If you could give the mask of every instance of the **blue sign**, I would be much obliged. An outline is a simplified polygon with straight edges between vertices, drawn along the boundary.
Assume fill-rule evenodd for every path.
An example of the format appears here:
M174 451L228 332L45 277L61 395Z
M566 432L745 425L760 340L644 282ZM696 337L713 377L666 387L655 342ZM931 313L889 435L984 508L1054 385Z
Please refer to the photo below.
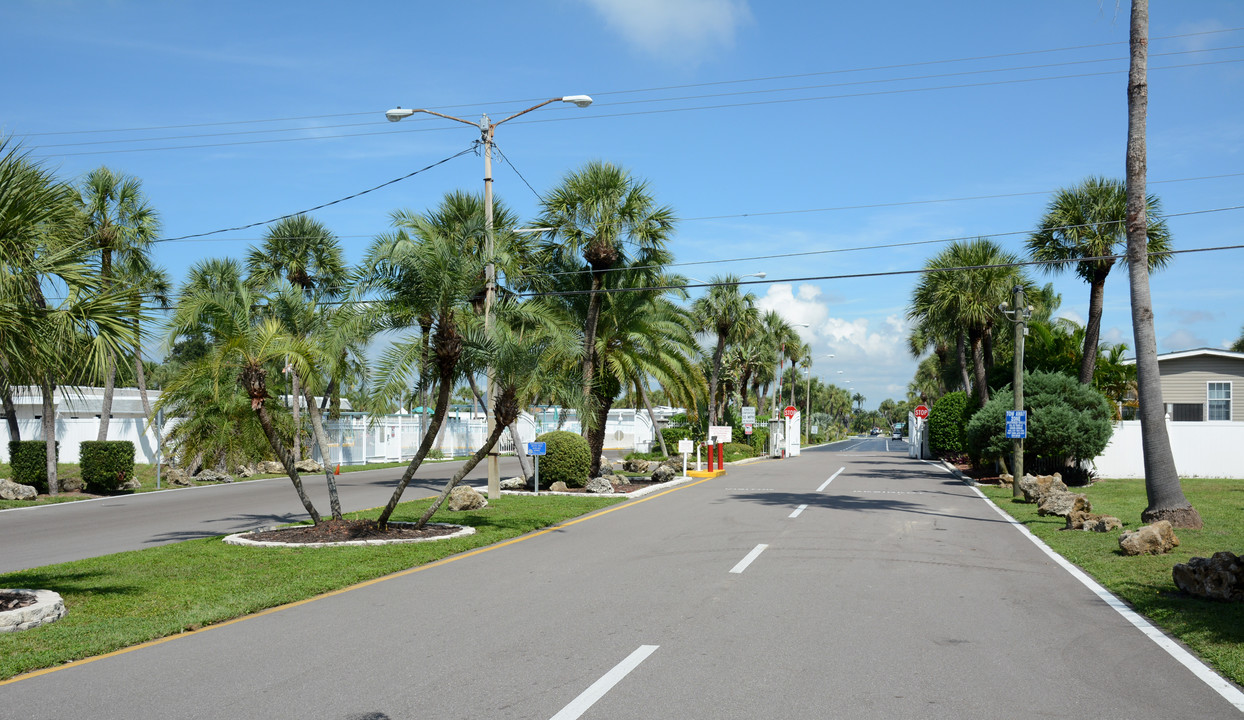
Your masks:
M546 442L529 442L527 445L527 454L533 456L541 456L546 455Z
M1012 439L1022 439L1026 438L1027 434L1026 428L1027 424L1027 416L1026 411L1022 410L1016 411L1006 411L1005 427L1006 437Z

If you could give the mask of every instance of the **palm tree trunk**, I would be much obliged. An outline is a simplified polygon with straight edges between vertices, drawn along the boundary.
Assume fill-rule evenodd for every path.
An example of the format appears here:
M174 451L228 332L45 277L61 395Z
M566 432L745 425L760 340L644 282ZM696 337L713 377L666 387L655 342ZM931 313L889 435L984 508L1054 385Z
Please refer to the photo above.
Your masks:
M724 333L719 332L713 358L713 363L710 381L708 405L708 420L710 425L717 425L717 395L720 373L720 368L726 339Z
M59 487L57 472L57 463L54 397L55 387L50 374L45 374L40 385L42 400L42 428L44 436L46 449L46 470L48 486L50 495L58 495Z
M8 429L9 437L10 441L20 441L20 429L17 420L15 405L13 401L12 392L12 388L7 381L0 384L0 403L2 403ZM8 366L7 362L0 361L6 376L7 378Z
M1202 518L1182 492L1166 428L1154 329L1148 267L1146 185L1146 149L1148 0L1132 0L1130 41L1131 55L1128 89L1128 131L1126 161L1127 228L1127 254L1138 382L1138 391L1148 506L1142 513L1141 518L1146 524L1163 518L1177 527L1202 528Z
M957 360L958 360L962 384L964 392L970 394L972 391L972 383L969 374L966 350L965 334L961 330L957 335L956 344Z
M460 469L453 475L437 498L415 524L415 529L422 528L441 506L448 497L454 487L486 457L489 451L497 441L505 427L500 423L496 423L492 431L482 447L469 456Z
M106 362L105 379L97 437L97 441L103 441L107 440L111 410L113 403L116 373L116 357L114 352L110 350Z
M437 394L436 407L429 426L425 432L418 449L399 481L390 499L377 520L377 525L382 528L386 527L388 522L408 484L426 456L439 432L448 408L451 390L452 371L441 375ZM486 453L489 444L475 454Z
M254 408L261 426L270 445L285 469L303 505L314 524L318 525L321 521L321 517L306 493L291 455L286 449L278 436L271 415L262 403Z
M670 457L667 447L664 436L659 425L649 398L643 377L637 379L636 384L639 395L646 409L653 427L654 433L658 438L662 454L666 457Z
M589 473L590 479L600 476L601 458L606 431L607 420L614 398L597 396L596 422L587 430L587 438L591 455L591 463Z
M514 444L516 457L519 461L520 471L524 479L531 477L534 469L530 458L527 454L525 445L521 441L516 422L512 422L506 427Z
M1086 385L1091 384L1093 380L1098 351L1100 328L1104 302L1104 288L1107 274L1097 271L1090 284L1090 302L1084 337L1083 351L1079 375L1079 383Z
M309 386L304 386L303 392L308 404L308 414L310 418L313 434L313 440L318 448L321 456L321 463L325 473L330 502L330 509L333 519L342 520L342 513L334 471L331 465L327 454L328 440L323 425L321 415Z
M291 412L293 425L292 448L292 456L295 463L301 461L301 403L300 380L296 371L291 368L290 373L291 395Z
M136 342L134 348L136 380L138 386L142 408L155 437L157 455L159 455L163 444L162 430L157 423L150 405L146 383L140 344Z
M968 332L971 347L974 367L974 373L977 395L982 407L989 401L989 391L984 360L982 333L978 330L973 330Z
M600 291L603 285L603 275L593 271L591 287L592 291L585 321L584 340L584 357L582 363L583 385L583 393L585 398L590 396L594 372L596 330L601 310L602 298Z

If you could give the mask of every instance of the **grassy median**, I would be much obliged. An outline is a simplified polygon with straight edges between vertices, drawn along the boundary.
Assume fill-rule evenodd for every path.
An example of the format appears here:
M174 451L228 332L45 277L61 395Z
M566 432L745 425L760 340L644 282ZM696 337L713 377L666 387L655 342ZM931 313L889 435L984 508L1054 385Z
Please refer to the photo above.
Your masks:
M1190 478L1181 482L1186 496L1204 518L1203 530L1175 530L1181 544L1169 555L1130 557L1120 554L1117 540L1120 532L1098 533L1065 530L1063 517L1039 517L1035 505L1012 501L1010 488L982 487L983 492L1050 546L1142 614L1187 645L1228 679L1244 685L1244 604L1204 600L1183 595L1172 582L1172 567L1195 556L1207 557L1218 551L1244 552L1244 481ZM1125 531L1141 527L1140 516L1147 504L1143 480L1102 480L1087 488L1072 488L1089 496L1094 512L1114 515L1123 521Z
M475 526L476 535L449 540L397 545L295 549L249 548L223 544L220 538L201 539L0 575L0 588L49 589L61 594L70 612L61 621L22 632L0 634L0 679L84 658L220 622L279 605L297 601L530 532L622 501L622 498L549 496L534 498L503 496L481 511L437 513L435 521ZM392 520L416 521L430 500L401 503ZM347 516L376 517L377 510Z

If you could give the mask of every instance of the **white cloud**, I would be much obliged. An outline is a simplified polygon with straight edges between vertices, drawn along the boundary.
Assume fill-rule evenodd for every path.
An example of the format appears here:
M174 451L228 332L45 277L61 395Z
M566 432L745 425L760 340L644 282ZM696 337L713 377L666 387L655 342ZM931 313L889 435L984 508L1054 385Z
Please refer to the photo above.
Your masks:
M1056 312L1054 318L1064 318L1073 322L1082 327L1085 325L1085 319L1081 314L1074 310L1064 308Z
M1162 351L1169 352L1176 352L1201 347L1205 347L1209 344L1205 339L1190 332L1186 329L1181 328L1166 336L1160 339L1160 343Z
M753 19L746 0L587 0L625 40L643 52L661 59L695 63L707 52L715 48L732 46L738 27Z
M762 313L773 310L794 326L806 343L816 338L819 329L825 322L829 314L828 304L819 299L822 291L813 285L802 284L796 293L793 285L786 283L778 283L769 286L767 293L756 302ZM797 326L807 323L807 328Z

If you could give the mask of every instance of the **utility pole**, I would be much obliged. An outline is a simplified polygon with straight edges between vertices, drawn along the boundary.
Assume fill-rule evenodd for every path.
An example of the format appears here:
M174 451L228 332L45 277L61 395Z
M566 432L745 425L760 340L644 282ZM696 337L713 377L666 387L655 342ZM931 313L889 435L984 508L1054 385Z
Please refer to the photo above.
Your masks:
M1023 287L1018 285L1014 287L1014 306L1011 310L1004 301L999 307L1002 312L1014 325L1014 347L1013 378L1014 402L1013 409L1018 412L1023 412L1023 374L1024 338L1027 333L1026 322L1031 316L1033 308L1025 305ZM1013 497L1022 497L1020 482L1024 472L1023 459L1023 437L1013 438L1012 471Z

